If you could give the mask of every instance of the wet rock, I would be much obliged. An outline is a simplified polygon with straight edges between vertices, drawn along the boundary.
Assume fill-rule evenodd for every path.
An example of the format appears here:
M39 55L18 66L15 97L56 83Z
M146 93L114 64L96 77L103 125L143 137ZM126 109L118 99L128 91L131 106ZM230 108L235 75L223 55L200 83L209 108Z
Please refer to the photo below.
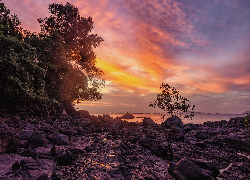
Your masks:
M198 131L195 136L197 138L204 140L209 138L210 136L208 132L200 131Z
M34 132L30 137L28 142L28 146L32 148L37 147L43 147L47 146L48 141L45 137L43 133Z
M21 167L18 168L17 162L18 163L25 158L21 156L16 154L9 154L3 153L5 154L0 154L0 177L4 177L4 175L8 174L8 173L13 171L11 170L17 170Z
M213 177L216 177L220 172L218 167L215 163L211 161L207 161L203 159L199 159L189 158L189 160L190 160L196 164L201 168L211 170L213 173Z
M24 131L20 132L20 139L23 140L28 140L31 136L33 133L33 131L29 130L22 130Z
M35 150L30 148L26 149L27 148L20 148L17 150L17 154L18 154L24 157L29 157L36 158L37 156L37 154Z
M161 144L156 144L158 145L153 145L155 146L151 147L152 152L158 156L164 158L169 156L169 152L167 147Z
M11 142L12 137L12 133L9 131L5 132L3 131L1 132L0 133L0 153L4 153L7 149L9 145Z
M37 159L37 161L39 164L41 168L41 169L46 176L43 176L45 177L47 176L48 178L52 178L51 177L56 166L56 165L53 160L47 159Z
M58 165L66 166L72 164L73 160L75 160L76 156L76 154L72 153L69 148L62 146L60 146L54 145L51 149L50 153L55 157L55 161L56 160Z
M63 134L60 134L54 137L54 141L56 145L67 145L69 142L69 137L68 136Z
M198 166L196 164L189 160L185 158L182 158L176 165L176 167L174 171L173 172L173 176L178 180L212 180L214 179L210 176Z

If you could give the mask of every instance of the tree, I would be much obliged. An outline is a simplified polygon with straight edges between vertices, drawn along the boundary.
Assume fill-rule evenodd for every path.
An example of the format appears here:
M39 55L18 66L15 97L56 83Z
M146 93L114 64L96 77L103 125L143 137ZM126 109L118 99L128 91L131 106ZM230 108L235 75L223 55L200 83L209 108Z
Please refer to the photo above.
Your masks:
M5 7L4 3L0 3L0 68L0 109L3 110L4 109L8 111L19 110L35 109L39 107L41 109L48 103L48 99L45 93L45 83L44 79L45 75L45 72L43 68L39 67L36 61L36 50L31 46L22 40L22 35L21 30L20 23L16 15L10 17L10 11Z
M46 91L49 97L58 101L61 105L61 109L65 108L68 113L73 110L73 101L75 100L79 101L84 100L98 100L102 98L101 90L104 85L104 80L102 79L103 71L96 66L95 54L92 48L96 48L104 40L96 35L90 33L93 27L93 22L90 17L87 19L79 15L78 9L69 3L65 5L53 3L49 5L49 10L52 16L41 19L37 19L41 27L41 32L38 34L32 34L27 31L25 40L30 44L37 49L38 61L39 66L46 70L46 75L45 79L46 85Z
M246 127L248 131L248 127L250 126L250 115L248 112L247 114L244 118L244 122L243 122L245 127Z
M8 36L17 37L18 39L22 38L22 28L20 26L21 24L17 16L18 15L10 15L10 10L3 4L5 3L1 3L1 0L0 1L0 34L4 35L5 36L10 35Z
M157 95L157 98L155 102L153 103L151 102L149 106L149 107L153 107L155 108L156 106L162 110L163 112L162 118L163 120L166 114L167 113L171 115L171 117L176 117L181 116L181 112L187 112L187 110L191 107L190 102L190 100L179 95L179 91L178 91L173 87L171 92L171 86L167 84L163 84L162 82L162 86L161 84L160 89L162 89L162 92ZM171 126L169 134L167 133L166 132L166 136L168 140L168 147L170 155L170 159L172 160L173 159L172 142L172 135L174 128L172 125L172 120L171 122ZM190 113L192 114L184 116L187 118L191 118L194 116L193 112ZM195 106L196 105L193 105L192 110L194 110Z

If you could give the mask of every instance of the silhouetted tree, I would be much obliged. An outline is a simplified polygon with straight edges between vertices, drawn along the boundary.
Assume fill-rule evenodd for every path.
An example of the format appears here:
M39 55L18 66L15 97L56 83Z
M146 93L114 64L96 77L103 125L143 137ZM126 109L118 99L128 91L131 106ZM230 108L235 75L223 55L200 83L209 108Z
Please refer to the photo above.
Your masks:
M98 100L102 98L101 89L104 85L104 80L102 79L103 71L96 66L95 54L92 48L96 47L104 40L96 35L90 33L93 27L93 22L90 17L87 19L79 15L78 9L69 3L65 5L53 3L49 5L49 9L51 16L38 20L41 27L41 32L38 34L32 34L26 31L26 41L34 47L36 48L38 57L38 63L46 72L45 82L46 86L46 91L49 97L58 101L61 105L61 109L65 108L68 113L74 111L73 104L73 100Z
M190 102L190 100L179 95L179 91L177 91L173 86L172 91L170 85L162 83L162 84L160 87L161 90L162 88L162 92L157 95L157 98L155 102L153 103L152 101L149 106L149 107L153 107L155 108L156 106L162 110L163 112L162 117L163 121L166 114L166 113L171 115L171 117L177 116L177 117L181 115L181 112L187 112L187 110L191 107ZM172 120L171 122L171 126L169 134L167 133L166 132L166 136L168 140L168 147L170 155L170 160L174 159L173 158L172 141L172 135L174 128L172 125ZM194 115L192 111L190 115L186 115L185 117L191 117L191 119ZM194 110L195 106L196 105L193 105L192 110ZM165 128L167 127L162 127Z

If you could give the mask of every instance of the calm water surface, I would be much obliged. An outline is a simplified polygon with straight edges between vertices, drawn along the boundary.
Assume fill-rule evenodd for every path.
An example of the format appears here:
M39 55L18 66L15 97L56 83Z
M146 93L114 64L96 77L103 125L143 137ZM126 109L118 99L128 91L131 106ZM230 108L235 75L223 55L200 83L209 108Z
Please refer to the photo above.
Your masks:
M207 121L214 121L227 120L227 121L231 118L239 117L243 117L246 115L244 114L195 114L192 120L189 118L184 118L184 114L181 118L184 124L191 123L198 124L202 124ZM135 118L133 119L129 119L126 121L133 122L137 122L135 121L142 122L143 117L149 117L155 121L155 122L159 124L163 122L161 115L157 114L133 114ZM125 114L109 114L110 116L114 118L118 116L119 117ZM102 114L91 114L97 116Z

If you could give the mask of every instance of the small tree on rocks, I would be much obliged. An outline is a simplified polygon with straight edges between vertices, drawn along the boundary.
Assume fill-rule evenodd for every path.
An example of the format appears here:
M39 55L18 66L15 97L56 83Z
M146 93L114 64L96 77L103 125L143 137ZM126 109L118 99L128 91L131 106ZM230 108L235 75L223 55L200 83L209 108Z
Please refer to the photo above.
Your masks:
M163 111L162 116L162 118L163 120L166 115L166 113L170 115L172 116L170 117L181 117L181 112L187 112L187 110L191 107L190 102L190 100L179 95L179 91L178 91L173 87L171 90L171 86L167 84L162 83L162 86L161 84L160 89L163 91L157 95L157 98L155 102L153 103L152 101L149 106L149 107L153 107L155 108L156 106L162 110ZM174 128L172 125L172 120L171 122L171 126L170 131L171 132L167 133L165 126L166 136L168 140L168 147L170 155L170 160L174 159L173 158L172 143L172 135ZM194 116L194 112L190 112L192 113L189 115L185 115L185 118L191 118ZM192 107L192 110L194 110L195 106L194 104Z

